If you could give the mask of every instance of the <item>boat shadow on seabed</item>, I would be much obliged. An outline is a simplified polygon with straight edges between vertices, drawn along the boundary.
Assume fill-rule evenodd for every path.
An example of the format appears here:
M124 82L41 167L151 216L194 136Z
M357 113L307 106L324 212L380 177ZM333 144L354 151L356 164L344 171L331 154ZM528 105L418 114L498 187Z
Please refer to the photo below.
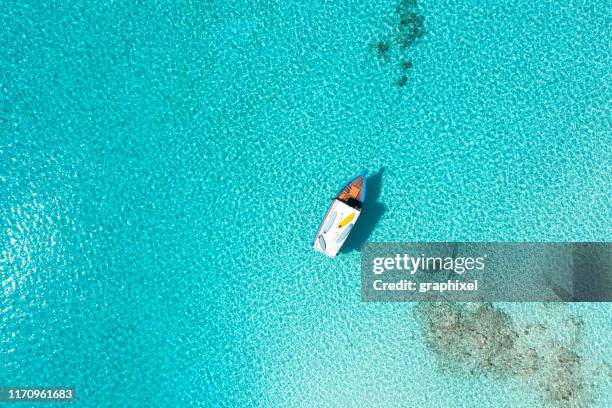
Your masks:
M381 191L384 168L382 168L377 172L366 179L367 185L365 201L359 218L354 227L340 251L342 253L348 253L352 251L360 251L362 244L366 243L371 234L382 216L386 210L386 206L377 201Z

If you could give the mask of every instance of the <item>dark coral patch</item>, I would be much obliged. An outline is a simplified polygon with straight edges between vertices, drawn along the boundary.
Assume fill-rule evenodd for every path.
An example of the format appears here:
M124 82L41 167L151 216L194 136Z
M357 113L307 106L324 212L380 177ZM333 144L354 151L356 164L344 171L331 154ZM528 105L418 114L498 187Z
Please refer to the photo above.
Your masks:
M415 309L415 316L421 327L425 342L442 363L441 367L456 373L483 374L529 378L531 384L535 382L546 405L562 407L587 406L591 400L590 385L586 380L582 360L577 352L579 337L572 339L569 344L562 344L556 339L558 328L550 329L541 323L530 324L519 328L516 322L506 313L490 304L427 303L418 305ZM579 335L580 320L571 317L568 331L575 336Z
M573 351L565 347L560 347L554 350L553 357L551 360L550 374L546 381L541 381L541 388L546 399L556 405L563 406L572 404L585 393L585 386L582 374L580 357Z
M470 372L480 371L498 374L504 374L511 370L515 343L517 336L513 323L507 315L489 304L485 304L472 308L450 303L422 304L417 310L419 314L419 319L422 323L426 341L435 352L450 363L449 368L453 369L466 369Z
M415 13L411 12L410 13L402 14L400 19L399 32L397 37L400 48L408 48L412 46L417 39L421 38L424 34L424 17Z
M396 11L399 16L399 22L397 38L398 45L403 49L410 48L419 38L423 37L425 33L424 18L421 14L419 14L416 0L401 0L397 7Z
M404 87L408 82L408 77L405 75L404 75L397 81L397 85L400 87Z
M391 33L386 33L383 38L392 38L391 42L385 39L372 43L370 47L381 63L385 64L395 59L393 66L395 70L399 66L399 78L394 83L400 87L405 87L409 79L407 71L412 68L412 61L408 58L409 49L413 46L415 42L425 34L424 21L424 17L420 13L418 7L417 0L400 0L392 17L395 25Z
M412 68L413 66L413 65L412 61L408 60L405 60L400 63L401 70L406 71Z
M374 43L372 47L379 60L384 63L389 62L390 58L389 54L391 47L389 43L385 41L379 41L375 43Z

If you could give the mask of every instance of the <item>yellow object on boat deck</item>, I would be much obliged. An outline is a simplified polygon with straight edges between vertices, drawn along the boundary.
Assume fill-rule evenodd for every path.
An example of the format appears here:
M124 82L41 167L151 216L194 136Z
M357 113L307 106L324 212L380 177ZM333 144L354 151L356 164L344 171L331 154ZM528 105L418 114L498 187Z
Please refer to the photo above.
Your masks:
M355 213L352 213L347 216L339 223L338 228L342 228L349 224L353 219L355 217Z

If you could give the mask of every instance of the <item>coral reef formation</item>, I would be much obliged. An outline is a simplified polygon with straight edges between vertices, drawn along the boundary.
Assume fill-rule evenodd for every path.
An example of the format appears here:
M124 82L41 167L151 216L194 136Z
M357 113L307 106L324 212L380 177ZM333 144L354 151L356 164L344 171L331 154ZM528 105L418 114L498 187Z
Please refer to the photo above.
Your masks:
M413 64L411 60L407 58L410 48L425 34L424 17L419 11L417 0L400 0L395 9L393 20L393 33L382 36L394 38L390 40L385 39L376 41L371 44L371 48L377 57L379 63L386 65L395 57L399 59L397 66L399 72L394 73L399 77L394 83L399 87L403 87L407 85L409 78L409 72L412 68ZM393 48L397 48L397 53Z
M402 49L405 49L410 47L420 38L425 34L424 23L424 17L418 13L418 5L416 0L401 0L396 8L396 12L399 17L399 24L396 37L397 38L397 42Z
M421 327L425 342L446 369L455 374L462 373L473 375L512 376L524 379L529 384L535 386L544 404L559 407L576 407L587 406L590 402L592 384L587 383L584 373L583 361L579 353L580 330L581 322L573 317L566 319L564 329L569 335L569 341L561 341L554 330L549 329L542 323L528 323L520 327L507 313L491 304L445 303L422 303L415 307L415 316Z

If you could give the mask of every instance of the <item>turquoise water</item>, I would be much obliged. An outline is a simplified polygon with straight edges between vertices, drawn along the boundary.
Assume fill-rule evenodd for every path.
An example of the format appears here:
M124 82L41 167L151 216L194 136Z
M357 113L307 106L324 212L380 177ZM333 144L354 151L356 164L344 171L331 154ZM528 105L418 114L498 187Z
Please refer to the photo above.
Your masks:
M611 237L610 53L611 6L605 2L451 2L430 0L406 5L402 12L410 19L406 32L393 0L368 2L125 2L1 2L0 30L0 360L0 385L76 385L80 406L377 406L565 406L542 391L550 377L448 372L425 340L412 304L361 304L358 251L352 250L332 261L311 250L310 243L332 195L341 183L365 165L375 174L376 195L368 204L358 237L372 241L609 241ZM497 304L518 327L539 323L547 327L536 346L566 344L580 356L581 381L571 405L612 406L610 308L605 304L559 305ZM566 328L568 319L581 321L580 329Z

